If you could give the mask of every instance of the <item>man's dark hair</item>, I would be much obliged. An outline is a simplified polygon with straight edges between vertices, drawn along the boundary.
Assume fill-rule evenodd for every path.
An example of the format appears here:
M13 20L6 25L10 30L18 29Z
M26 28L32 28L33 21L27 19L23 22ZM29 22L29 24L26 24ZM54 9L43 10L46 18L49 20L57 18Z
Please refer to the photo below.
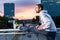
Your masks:
M40 9L40 6L42 11L43 9L43 5L41 4L36 4Z

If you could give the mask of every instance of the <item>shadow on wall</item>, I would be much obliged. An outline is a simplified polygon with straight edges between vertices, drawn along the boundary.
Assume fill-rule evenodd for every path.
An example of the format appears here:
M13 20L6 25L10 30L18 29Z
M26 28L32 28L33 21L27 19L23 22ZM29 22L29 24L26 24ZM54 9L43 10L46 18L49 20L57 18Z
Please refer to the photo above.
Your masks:
M53 19L55 23L57 28L60 28L60 16L52 16Z

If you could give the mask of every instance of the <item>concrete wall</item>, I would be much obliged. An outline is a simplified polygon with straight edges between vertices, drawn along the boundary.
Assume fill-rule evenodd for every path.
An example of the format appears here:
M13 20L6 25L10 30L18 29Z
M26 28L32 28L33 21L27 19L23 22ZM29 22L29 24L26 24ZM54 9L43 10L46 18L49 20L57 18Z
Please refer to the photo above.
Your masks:
M46 37L44 35L40 34L39 35L32 33L29 33L25 34L10 34L0 35L0 40L46 40ZM56 40L60 40L60 29L58 27L57 31Z
M31 33L33 34L29 33L25 35L24 34L22 35L18 34L14 35L15 34L5 35L0 35L0 40L46 40L46 37L42 35L38 35Z

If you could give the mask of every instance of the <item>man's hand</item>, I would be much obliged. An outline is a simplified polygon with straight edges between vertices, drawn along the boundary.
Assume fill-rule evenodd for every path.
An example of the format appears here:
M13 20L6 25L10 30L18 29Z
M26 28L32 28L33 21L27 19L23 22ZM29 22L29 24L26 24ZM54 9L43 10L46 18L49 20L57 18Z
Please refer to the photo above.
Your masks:
M37 26L35 27L39 30L44 30L42 26Z

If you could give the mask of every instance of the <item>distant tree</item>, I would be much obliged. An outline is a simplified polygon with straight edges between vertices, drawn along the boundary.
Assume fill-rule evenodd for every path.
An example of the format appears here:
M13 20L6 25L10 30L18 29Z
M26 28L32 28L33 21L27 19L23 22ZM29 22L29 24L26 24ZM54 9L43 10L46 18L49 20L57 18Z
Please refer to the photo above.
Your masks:
M10 28L8 27L12 25L13 24L9 24L8 21L9 20L13 20L13 18L5 17L6 16L1 17L0 15L0 29Z

